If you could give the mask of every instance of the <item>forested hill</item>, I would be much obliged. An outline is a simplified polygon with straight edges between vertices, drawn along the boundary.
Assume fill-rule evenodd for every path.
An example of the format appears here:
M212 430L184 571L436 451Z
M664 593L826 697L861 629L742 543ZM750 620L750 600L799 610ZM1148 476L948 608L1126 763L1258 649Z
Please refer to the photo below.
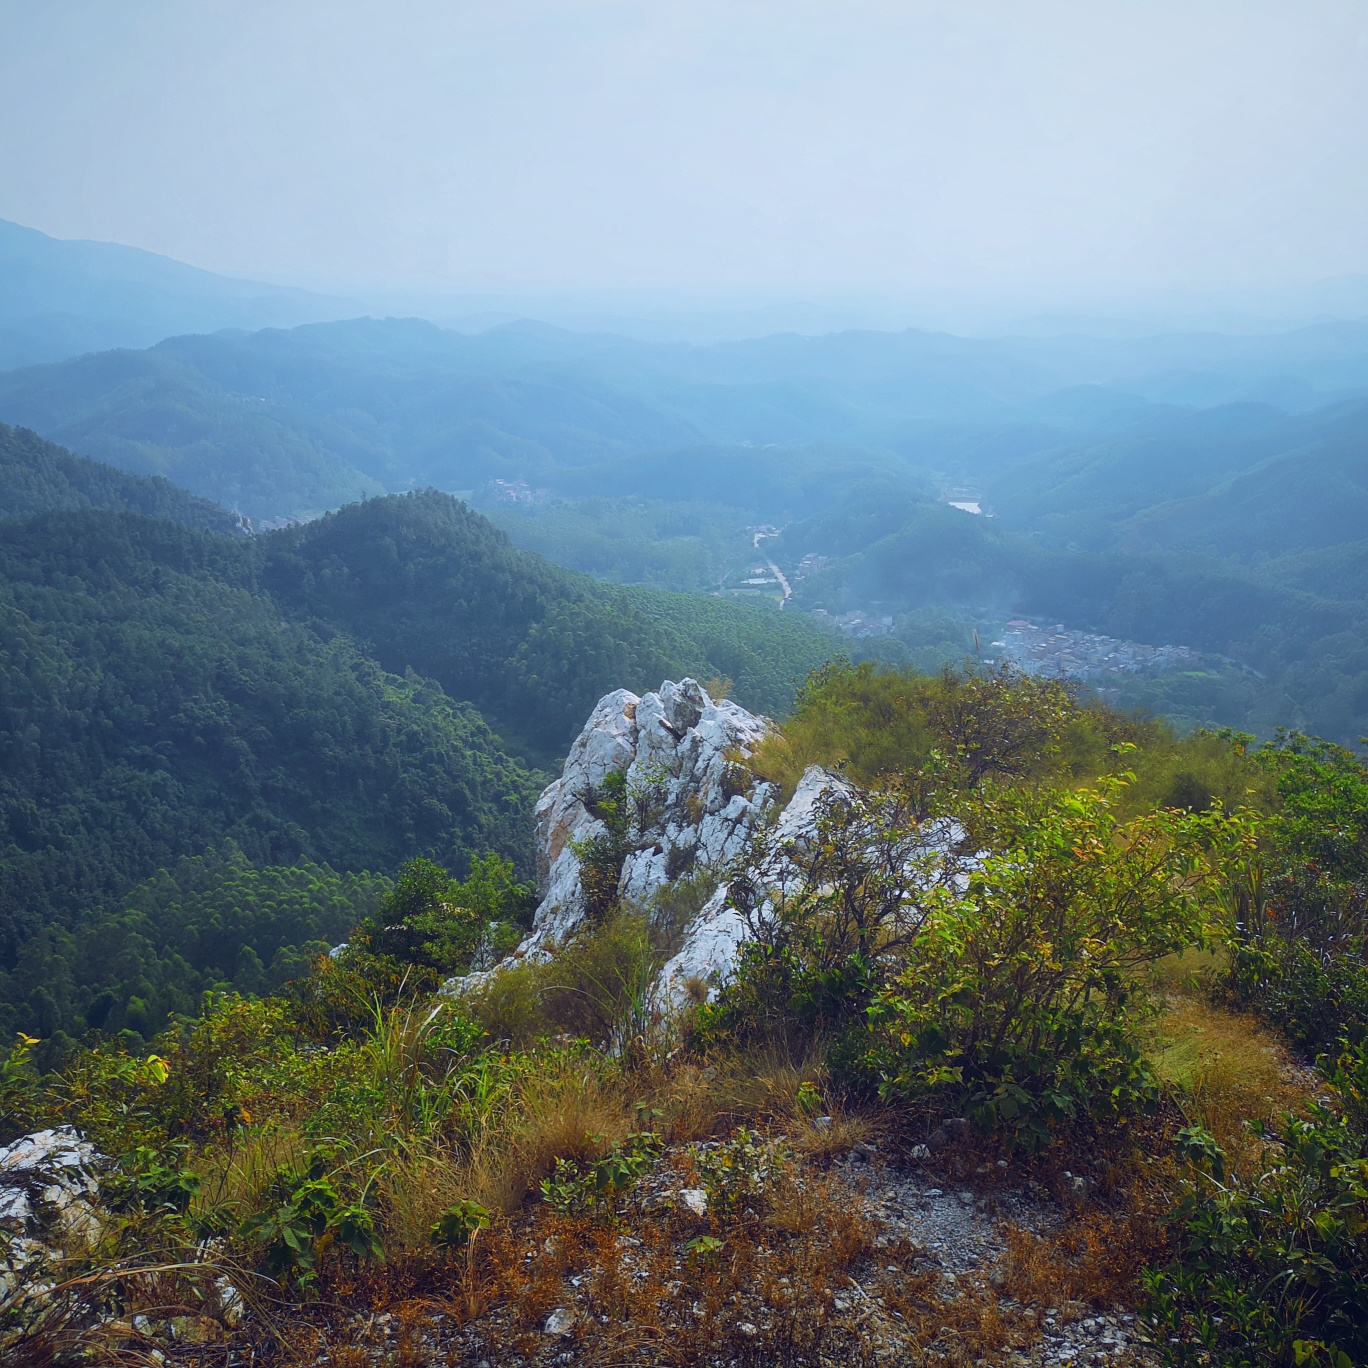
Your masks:
M786 708L798 680L831 653L832 640L806 623L763 608L654 591L611 589L514 549L501 532L451 497L430 492L371 501L307 526L251 539L213 535L134 513L86 507L0 520L0 957L11 966L19 943L47 924L70 925L169 863L232 840L253 863L289 865L302 857L345 870L393 871L405 858L424 853L459 870L482 851L498 851L527 868L530 805L546 777L525 761L559 757L600 695L624 684L644 689L671 675L731 676L744 702L773 712ZM33 468L62 461L39 443ZM493 732L479 709L487 709L508 743Z
M522 850L527 813L541 779L507 757L475 708L451 700L430 682L387 675L344 635L323 635L288 619L257 583L259 558L253 546L132 514L89 510L0 523L0 950L9 960L18 941L51 920L66 924L173 860L232 839L257 863L291 863L302 855L348 869L390 870L410 854L427 853L455 865L483 849Z
M644 690L671 676L728 677L740 702L760 712L784 712L798 681L833 652L832 639L801 617L777 613L771 606L602 584L517 549L488 521L449 495L430 491L367 501L308 524L260 538L263 581L281 604L306 617L356 635L390 671L412 669L437 680L451 695L477 703L509 741L549 764L563 753L597 699L614 687Z
M79 456L23 428L12 428L0 422L0 517L63 509L96 508L136 512L177 522L189 527L233 535L247 535L241 518L208 500L184 491L161 477L133 475Z

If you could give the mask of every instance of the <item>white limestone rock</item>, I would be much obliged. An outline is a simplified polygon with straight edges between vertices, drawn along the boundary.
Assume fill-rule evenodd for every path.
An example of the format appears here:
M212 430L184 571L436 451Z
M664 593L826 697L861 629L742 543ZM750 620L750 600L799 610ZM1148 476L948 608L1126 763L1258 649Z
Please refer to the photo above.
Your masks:
M66 1255L85 1252L94 1247L103 1232L105 1215L99 1199L98 1173L107 1163L90 1142L69 1126L29 1133L0 1149L0 1329L0 1351L8 1344L7 1336L19 1335L29 1317L39 1315L52 1282L50 1269Z
M544 790L534 809L539 901L531 932L511 958L493 970L450 982L453 991L477 984L499 969L521 960L541 961L579 929L586 913L575 844L607 833L604 824L589 809L610 773L624 773L629 794L641 796L642 819L634 821L619 883L619 896L633 905L648 909L656 895L683 872L701 867L719 871L739 853L776 804L777 792L773 785L756 780L744 763L771 726L768 721L725 699L713 700L695 680L687 678L640 697L624 689L600 699L569 752L561 776Z
M105 1162L97 1153L94 1146L69 1126L26 1134L0 1150L0 1230L16 1236L48 1235L56 1240L92 1239L99 1234L97 1173Z
M694 679L685 679L641 697L622 689L601 698L569 752L561 776L544 790L535 807L539 901L531 932L512 956L493 968L448 981L448 991L464 992L519 961L544 962L582 927L587 916L576 845L608 832L591 810L610 773L623 773L633 814L617 890L621 901L651 913L662 891L695 870L724 880L683 930L679 949L663 966L652 997L662 1016L715 991L729 980L748 929L741 914L728 903L727 874L752 839L766 831L765 845L774 853L810 834L825 803L841 795L858 796L847 780L813 765L805 772L788 804L780 811L776 787L755 777L746 763L772 724L728 700L713 700ZM953 883L962 890L973 860L958 853L965 837L956 824L944 820L927 825L908 847L909 878ZM786 857L765 864L776 892L801 875Z
M661 969L655 992L656 1003L663 1011L677 1010L693 998L715 996L718 987L727 983L748 929L741 914L729 905L726 885L718 888L687 929L681 948ZM774 826L771 840L777 847L790 840L800 840L811 831L820 799L849 790L847 782L816 766L809 766Z

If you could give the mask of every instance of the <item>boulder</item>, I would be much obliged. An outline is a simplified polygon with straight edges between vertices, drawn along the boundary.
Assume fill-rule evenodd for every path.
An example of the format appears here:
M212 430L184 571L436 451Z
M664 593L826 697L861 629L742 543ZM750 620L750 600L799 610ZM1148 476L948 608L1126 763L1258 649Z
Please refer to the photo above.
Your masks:
M64 1257L86 1253L96 1245L104 1229L104 1213L99 1200L98 1174L108 1161L71 1127L63 1127L26 1134L0 1150L0 1326L0 1349L22 1334L33 1316L41 1315L52 1283L51 1270Z
M0 1228L16 1241L37 1240L59 1247L93 1244L101 1232L98 1173L108 1162L70 1126L26 1134L0 1150Z

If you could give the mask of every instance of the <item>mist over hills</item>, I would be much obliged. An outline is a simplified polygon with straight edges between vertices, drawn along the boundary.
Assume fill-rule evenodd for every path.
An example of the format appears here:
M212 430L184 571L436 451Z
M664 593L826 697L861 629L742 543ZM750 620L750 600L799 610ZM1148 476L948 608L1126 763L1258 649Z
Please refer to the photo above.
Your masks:
M109 242L61 240L9 221L0 220L0 369L58 360L91 351L122 347L145 347L173 334L215 331L226 327L251 328L289 326L317 319L339 317L355 311L355 306L306 291L220 276L153 253Z
M0 374L0 419L31 427L84 453L142 473L161 474L256 519L308 516L366 494L426 485L468 491L495 477L549 483L580 465L696 446L764 447L839 442L893 454L919 469L979 480L1030 456L1080 445L1091 435L1142 435L1193 422L1190 403L1170 404L1165 392L1204 387L1203 407L1254 402L1299 412L1368 389L1368 325L1332 325L1258 338L984 340L923 333L844 333L812 338L791 334L705 347L653 344L519 323L470 337L414 320L360 320L254 333L172 338L142 352L114 352ZM738 471L753 458L736 453Z
M878 650L928 664L959 657L1011 615L1025 613L1130 640L1191 646L1211 659L1184 680L1129 681L1127 699L1191 722L1252 726L1305 725L1347 741L1368 728L1368 707L1355 702L1363 576L1358 534L1368 502L1368 323L1327 321L1284 332L963 337L922 331L780 334L700 346L567 330L526 320L467 335L414 319L359 319L171 338L144 350L114 350L0 373L0 416L129 472L165 478L264 527L311 518L363 498L428 486L461 494L521 546L605 581L715 594L694 617L735 597L788 602L790 613L883 614L893 625ZM424 632L387 612L386 554L367 542L383 515L369 513L345 594L364 637L388 669L418 668L495 712L560 719L522 741L544 757L580 703L578 691L556 692L574 657L538 680L539 700L506 674L481 695ZM286 535L318 552L357 521L353 514ZM473 641L495 610L468 605L451 616ZM434 604L448 592L434 562L413 581ZM488 629L489 660L521 649Z

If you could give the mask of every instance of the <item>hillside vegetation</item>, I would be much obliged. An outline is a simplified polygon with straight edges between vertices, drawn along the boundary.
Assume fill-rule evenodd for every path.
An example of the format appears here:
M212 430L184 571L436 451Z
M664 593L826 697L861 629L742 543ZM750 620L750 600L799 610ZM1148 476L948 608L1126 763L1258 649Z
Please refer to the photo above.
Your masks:
M0 517L21 517L40 512L92 508L126 511L169 520L195 529L233 535L246 535L241 520L210 501L191 494L161 478L131 475L105 464L79 457L27 430L0 425Z
M230 846L235 856L210 859L224 900L236 896L237 866L309 870L309 880L391 876L404 860L423 855L464 872L474 859L495 853L529 874L530 808L547 775L601 694L624 682L643 690L669 675L727 678L752 707L773 712L787 707L799 679L833 650L829 636L771 609L630 588L607 589L513 548L502 533L451 497L432 493L369 502L307 526L251 539L197 531L199 525L238 527L223 511L165 485L82 460L24 433L5 431L0 449L14 475L9 494L18 508L47 503L56 510L0 520L0 972L0 1024L45 1037L50 1051L94 1026L154 1035L174 1012L194 1011L204 990L227 984L273 986L298 967L299 946L347 931L331 922L294 935L262 923L229 950L188 947L177 930L126 915L133 886Z
M643 991L664 951L635 907L604 907L546 964L516 967L464 997L433 994L442 972L474 963L479 928L511 906L512 886L492 865L462 884L428 861L410 863L349 943L276 997L226 991L151 1044L96 1042L40 1081L22 1041L4 1073L8 1127L72 1122L121 1160L118 1216L106 1244L70 1256L60 1294L36 1320L16 1320L10 1346L37 1355L99 1342L188 1364L230 1352L282 1363L326 1353L359 1365L422 1358L666 1364L1035 1363L1104 1352L1117 1363L1354 1365L1367 1355L1366 1167L1363 852L1368 846L1368 772L1352 754L1296 735L1262 747L1237 734L1178 736L1080 699L1066 687L1001 671L924 676L863 665L816 673L755 763L782 782L813 759L843 767L849 783L814 809L815 839L775 850L765 833L719 876L751 933L733 978L668 1016ZM1006 1222L994 1254L947 1277L935 1249L899 1231L907 1186L918 1211L953 1187ZM129 906L167 926L200 916L197 866L148 886ZM245 1320L222 1309L225 1275L252 1300ZM118 1311L91 1331L92 1297ZM282 877L267 870L255 887L283 897ZM358 905L339 887L327 915ZM1319 1080L1292 1061L1319 1054Z
M1117 700L1192 725L1235 725L1268 736L1284 722L1351 744L1368 729L1358 548L1364 505L1368 334L1356 323L1245 337L968 339L921 332L780 336L707 346L663 345L519 323L470 337L413 320L354 320L279 331L171 338L148 350L104 353L0 375L0 414L132 471L167 476L263 524L310 516L369 495L430 485L464 495L522 546L605 580L777 601L782 591L764 562L772 557L795 591L788 608L892 618L886 658L953 663L1022 614L1133 641L1188 646L1206 657L1196 668L1114 682ZM948 506L951 498L983 508L980 518ZM782 528L757 555L755 534Z

